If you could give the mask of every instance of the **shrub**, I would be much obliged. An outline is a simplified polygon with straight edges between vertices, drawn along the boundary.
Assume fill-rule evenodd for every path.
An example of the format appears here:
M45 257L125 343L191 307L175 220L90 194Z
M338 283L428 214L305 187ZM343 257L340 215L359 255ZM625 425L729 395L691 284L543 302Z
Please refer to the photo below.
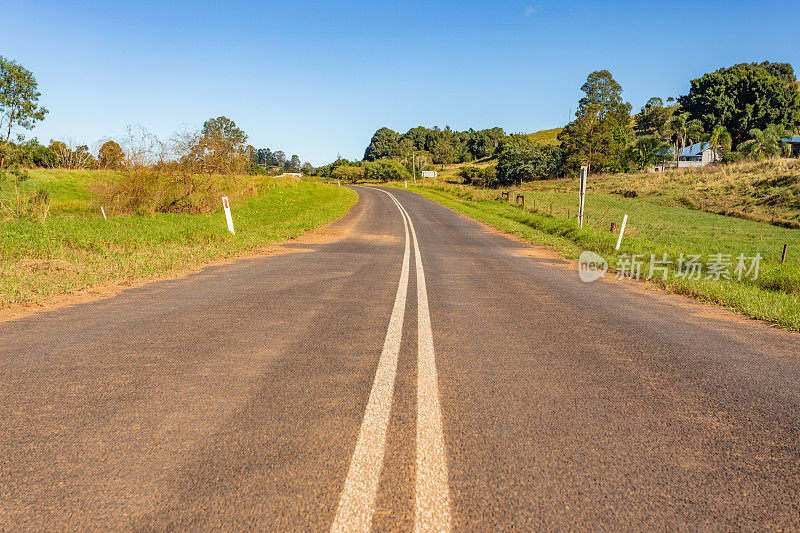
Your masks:
M254 194L258 191L251 182L239 181L233 176L223 175L200 175L176 168L156 170L145 168L125 169L121 174L109 177L93 186L93 191L102 205L109 206L117 213L124 214L181 213L206 213L219 209L221 196L228 196L232 199Z
M503 141L501 152L498 159L497 170L497 178L499 186L518 182L558 177L562 177L566 171L566 164L564 151L559 147L534 143L523 137L512 137Z
M494 166L483 168L469 166L460 170L459 175L462 179L464 184L487 188L495 188L498 186L497 177L497 170Z
M348 165L340 165L334 167L330 174L332 179L354 182L364 178L364 168L360 166Z
M367 162L363 164L364 180L385 182L388 181L399 181L411 179L411 175L405 167L395 160L387 159L384 159L373 162Z

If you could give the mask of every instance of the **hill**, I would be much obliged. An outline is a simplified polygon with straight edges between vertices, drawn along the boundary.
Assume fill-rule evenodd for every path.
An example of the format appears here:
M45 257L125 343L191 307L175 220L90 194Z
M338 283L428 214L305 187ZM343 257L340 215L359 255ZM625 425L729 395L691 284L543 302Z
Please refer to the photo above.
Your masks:
M563 128L558 128L548 129L526 134L523 135L530 140L537 143L549 145L555 145L559 144L557 136Z

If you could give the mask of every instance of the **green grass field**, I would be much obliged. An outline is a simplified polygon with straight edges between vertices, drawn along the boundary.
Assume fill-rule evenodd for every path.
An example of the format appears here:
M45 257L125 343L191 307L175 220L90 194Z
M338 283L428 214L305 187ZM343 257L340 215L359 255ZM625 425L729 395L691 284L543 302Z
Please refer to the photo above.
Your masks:
M490 191L452 184L409 188L459 212L533 243L546 246L569 258L577 258L582 250L592 250L606 258L613 271L617 261L633 254L640 254L645 262L642 274L647 275L651 254L662 260L664 254L673 261L666 281L659 278L652 281L668 290L734 309L748 316L769 321L791 330L800 330L800 230L781 227L684 208L656 205L637 198L627 198L611 193L589 192L586 202L587 224L579 230L576 218L577 190L569 192L535 183L521 191L526 197L526 207L512 205L500 197L500 191ZM677 277L677 258L682 255L698 254L705 266L713 260L712 254L730 254L730 280L706 279L707 269L699 280ZM741 253L746 259L761 254L760 272L756 281L744 276L740 282L735 274L736 260ZM615 251L616 235L609 232L611 220L621 224L624 213L630 216L620 252ZM779 263L784 243L790 245L787 263Z
M128 283L165 276L196 268L211 261L234 257L301 234L343 216L356 201L358 195L350 189L284 178L250 177L245 178L264 181L259 193L230 204L237 236L229 235L222 210L202 215L178 214L157 214L150 216L111 216L104 221L90 194L91 183L102 176L94 171L33 171L25 187L46 189L51 195L51 214L43 223L32 221L0 221L0 305L22 302L43 304L57 295L75 292L108 283ZM10 195L9 185L5 184L0 196Z

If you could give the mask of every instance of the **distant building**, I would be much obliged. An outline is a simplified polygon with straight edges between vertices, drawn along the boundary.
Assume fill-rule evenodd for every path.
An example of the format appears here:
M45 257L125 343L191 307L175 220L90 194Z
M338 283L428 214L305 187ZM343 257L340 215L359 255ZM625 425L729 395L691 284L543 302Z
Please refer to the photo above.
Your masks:
M664 151L661 155L668 159L663 163L650 168L650 172L662 171L666 168L682 168L701 167L721 159L721 148L712 149L710 143L706 142L702 142L693 144L684 148L679 152L678 159L676 164L674 151L670 149Z
M790 157L800 157L800 136L794 136L790 137L781 138L780 141L789 145L790 149Z

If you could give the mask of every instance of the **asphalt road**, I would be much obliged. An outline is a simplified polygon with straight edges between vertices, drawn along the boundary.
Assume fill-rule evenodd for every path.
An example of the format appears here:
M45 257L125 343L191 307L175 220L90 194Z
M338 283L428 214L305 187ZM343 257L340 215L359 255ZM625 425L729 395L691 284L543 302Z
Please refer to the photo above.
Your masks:
M359 187L360 202L319 241L286 245L291 252L215 266L184 278L147 284L108 299L36 314L0 326L0 530L320 530L703 529L800 529L800 337L621 281L580 282L576 270L410 192Z

